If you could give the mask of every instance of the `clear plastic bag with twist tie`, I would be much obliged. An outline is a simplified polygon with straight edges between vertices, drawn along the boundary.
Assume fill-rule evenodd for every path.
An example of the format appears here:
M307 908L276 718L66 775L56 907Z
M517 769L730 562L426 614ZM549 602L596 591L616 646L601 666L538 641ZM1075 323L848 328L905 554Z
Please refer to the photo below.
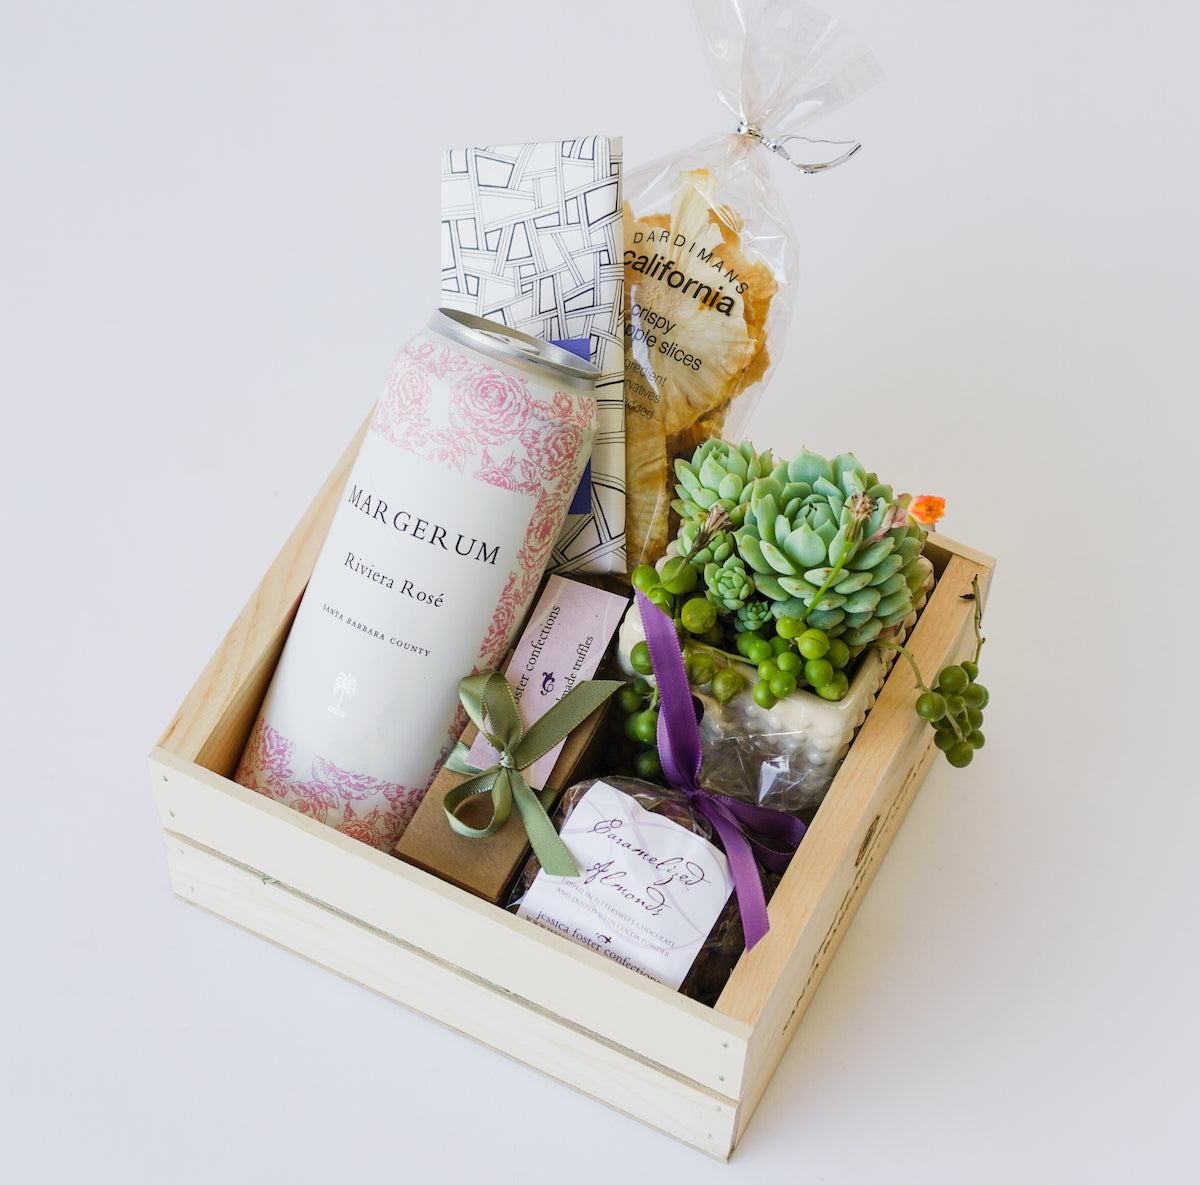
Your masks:
M855 142L813 140L800 134L802 129L860 95L882 76L874 58L836 19L806 5L784 0L692 0L691 7L721 101L733 115L728 131L625 174L625 254L627 531L630 568L660 559L669 540L674 461L713 435L737 439L781 353L793 305L792 288L800 264L797 238L778 195L775 178L786 165L804 173L821 173L848 160L859 147Z

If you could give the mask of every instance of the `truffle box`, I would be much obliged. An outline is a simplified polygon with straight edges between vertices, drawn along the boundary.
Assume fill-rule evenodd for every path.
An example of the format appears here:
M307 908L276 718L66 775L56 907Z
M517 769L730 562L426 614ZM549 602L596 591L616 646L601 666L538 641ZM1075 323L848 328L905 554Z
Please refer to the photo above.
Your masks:
M908 663L894 663L769 907L770 931L739 962L714 1007L702 1005L383 851L370 847L232 780L357 449L356 439L334 469L154 748L150 764L173 889L180 896L510 1056L719 1159L735 1148L934 756L933 731L912 710L917 693ZM923 672L970 656L975 645L972 580L987 594L994 560L939 535L930 535L924 547L938 580L906 643Z
M588 680L597 669L628 603L627 598L552 574L547 581L516 648L504 666L523 727L528 727L562 699L579 680ZM480 834L462 835L448 824L446 812L450 793L467 781L469 774L455 770L451 761L440 770L393 851L397 856L496 904L501 902L530 849L518 809L496 832L488 834L494 808L486 795L466 798L455 817ZM601 767L608 748L604 722L608 703L601 703L556 746L521 772L528 785L537 792L544 809L552 810L562 789ZM466 770L492 768L500 758L471 722L461 738Z

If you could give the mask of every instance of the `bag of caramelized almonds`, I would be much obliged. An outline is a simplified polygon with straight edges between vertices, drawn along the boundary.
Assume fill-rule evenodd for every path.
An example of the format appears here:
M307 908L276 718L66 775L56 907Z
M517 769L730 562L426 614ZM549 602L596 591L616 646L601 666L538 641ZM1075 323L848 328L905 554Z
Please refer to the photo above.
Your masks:
M828 15L790 0L692 0L691 9L713 71L719 98L734 116L728 132L626 174L624 217L627 537L629 569L658 560L667 546L675 460L714 434L737 439L781 350L792 305L789 287L797 272L796 238L771 181L772 154L806 172L818 172L848 159L858 144L812 141L798 135L799 129L861 94L881 76L873 58Z

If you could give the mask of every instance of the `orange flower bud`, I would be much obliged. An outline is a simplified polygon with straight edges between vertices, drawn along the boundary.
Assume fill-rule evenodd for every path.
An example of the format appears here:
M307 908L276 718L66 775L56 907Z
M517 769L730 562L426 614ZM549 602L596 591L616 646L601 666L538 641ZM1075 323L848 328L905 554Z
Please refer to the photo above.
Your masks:
M923 526L934 529L937 521L943 517L945 509L945 499L937 496L929 495L921 495L913 499L909 507L909 513L917 522Z

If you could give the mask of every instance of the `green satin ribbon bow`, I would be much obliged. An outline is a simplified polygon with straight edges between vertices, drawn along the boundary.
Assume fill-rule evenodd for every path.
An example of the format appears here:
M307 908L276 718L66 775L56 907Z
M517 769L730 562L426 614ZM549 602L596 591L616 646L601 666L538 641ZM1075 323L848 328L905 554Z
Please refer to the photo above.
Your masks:
M462 678L458 687L461 701L480 732L501 755L497 765L478 773L447 793L443 804L450 825L458 834L471 838L485 838L497 833L508 822L514 802L534 852L545 871L550 875L578 877L579 870L552 824L543 803L520 772L560 742L622 685L618 680L595 680L578 683L526 730L523 725L511 687L501 674L487 672ZM485 828L472 828L456 817L455 810L468 798L491 791L493 817Z

